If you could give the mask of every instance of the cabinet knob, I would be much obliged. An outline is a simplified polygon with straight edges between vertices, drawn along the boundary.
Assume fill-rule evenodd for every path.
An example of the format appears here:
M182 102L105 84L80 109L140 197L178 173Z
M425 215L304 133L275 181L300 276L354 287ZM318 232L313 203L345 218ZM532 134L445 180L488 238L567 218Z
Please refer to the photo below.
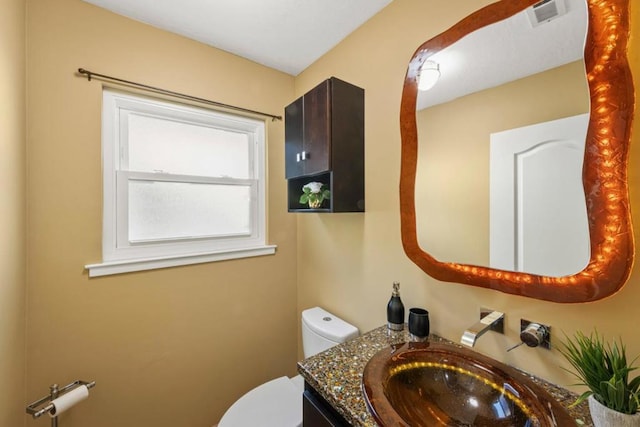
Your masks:
M309 156L309 153L305 152L307 151L302 151L301 155L302 159L302 160L306 160Z
M296 162L300 162L301 160L301 155L300 153L296 153Z

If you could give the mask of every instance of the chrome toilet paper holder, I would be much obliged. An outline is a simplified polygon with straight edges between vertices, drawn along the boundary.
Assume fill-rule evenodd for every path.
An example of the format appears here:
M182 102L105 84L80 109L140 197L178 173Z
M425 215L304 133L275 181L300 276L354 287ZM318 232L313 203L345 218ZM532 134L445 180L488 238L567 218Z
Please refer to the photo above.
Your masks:
M35 419L45 414L51 413L51 411L55 409L55 407L52 401L80 386L85 386L89 389L93 388L96 384L95 380L90 382L85 381L77 380L61 388L59 388L58 384L52 384L50 387L50 394L41 398L38 400L30 404L26 408L26 412L31 415ZM51 421L51 427L58 427L57 416L52 416ZM46 404L46 406L42 407L41 406Z

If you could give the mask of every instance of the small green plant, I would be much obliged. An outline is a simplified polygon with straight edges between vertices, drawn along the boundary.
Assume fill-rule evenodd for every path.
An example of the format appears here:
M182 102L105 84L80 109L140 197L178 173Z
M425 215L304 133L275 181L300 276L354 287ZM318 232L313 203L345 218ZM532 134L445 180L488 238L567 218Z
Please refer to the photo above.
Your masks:
M602 404L611 409L626 414L633 414L637 412L640 404L640 375L629 381L629 374L637 368L632 366L636 359L627 364L626 351L624 343L618 343L614 341L612 345L608 343L596 331L587 336L578 330L573 340L567 337L567 342L561 344L560 351L573 367L575 372L568 371L574 375L581 381L578 385L585 385L590 389L580 395L573 405L579 404L591 395Z
M325 199L330 199L331 194L326 185L322 183L318 182L311 182L306 184L302 187L303 193L300 197L299 202L301 204L308 204L312 208L319 208Z

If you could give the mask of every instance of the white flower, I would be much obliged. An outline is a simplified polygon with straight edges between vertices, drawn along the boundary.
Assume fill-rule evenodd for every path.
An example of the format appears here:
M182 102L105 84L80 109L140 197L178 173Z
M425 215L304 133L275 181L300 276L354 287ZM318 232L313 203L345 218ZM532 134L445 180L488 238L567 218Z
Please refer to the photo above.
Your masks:
M304 185L303 188L303 192L305 187L309 189L311 193L316 194L321 192L321 187L322 189L323 184L319 182L311 182L309 183Z

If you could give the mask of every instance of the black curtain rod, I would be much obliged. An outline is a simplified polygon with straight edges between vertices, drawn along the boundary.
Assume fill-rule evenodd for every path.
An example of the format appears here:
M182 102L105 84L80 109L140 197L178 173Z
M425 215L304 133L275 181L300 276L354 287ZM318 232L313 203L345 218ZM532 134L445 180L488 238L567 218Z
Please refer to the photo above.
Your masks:
M228 109L269 117L274 121L277 120L282 120L282 116L274 115L262 112L244 108L205 99L172 91L131 81L97 73L81 68L77 71L82 75L86 75L88 81L91 81L92 77L97 77L101 79L113 81L124 84L145 89L153 92L167 95L208 104Z

